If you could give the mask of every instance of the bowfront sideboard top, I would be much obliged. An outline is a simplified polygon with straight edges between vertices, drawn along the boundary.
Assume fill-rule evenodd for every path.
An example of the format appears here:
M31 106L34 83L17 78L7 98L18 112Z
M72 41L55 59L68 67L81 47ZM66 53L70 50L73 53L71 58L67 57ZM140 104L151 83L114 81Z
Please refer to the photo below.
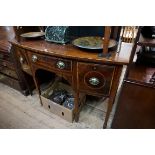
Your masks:
M132 44L130 43L123 43L122 42L121 47L119 52L113 51L108 51L112 54L108 57L100 57L98 53L98 51L94 51L90 50L91 51L81 49L73 46L72 44L68 44L64 45L53 43L47 42L44 40L25 40L18 42L15 40L11 40L10 42L15 45L21 47L25 49L30 50L37 53L44 54L48 55L55 56L77 60L92 62L101 63L111 64L126 65L129 63L130 56L132 48Z

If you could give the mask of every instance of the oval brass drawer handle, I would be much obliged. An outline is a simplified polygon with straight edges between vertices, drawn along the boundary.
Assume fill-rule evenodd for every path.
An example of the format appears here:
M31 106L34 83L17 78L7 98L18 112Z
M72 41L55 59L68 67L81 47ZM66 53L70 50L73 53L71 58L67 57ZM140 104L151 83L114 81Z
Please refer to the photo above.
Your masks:
M89 79L89 83L92 85L97 86L100 82L98 78L94 77L93 77Z
M19 60L22 65L24 62L24 60L22 56L20 56Z
M58 61L57 64L56 64L59 69L64 69L65 67L65 63L62 61Z
M35 62L38 60L37 56L35 55L32 56L32 61Z

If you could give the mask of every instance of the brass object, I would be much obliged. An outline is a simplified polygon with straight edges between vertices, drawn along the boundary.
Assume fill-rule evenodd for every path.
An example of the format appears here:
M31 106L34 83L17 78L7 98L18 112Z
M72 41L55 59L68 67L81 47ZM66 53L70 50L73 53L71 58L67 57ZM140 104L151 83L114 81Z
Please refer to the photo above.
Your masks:
M100 82L98 78L94 77L93 77L89 79L89 82L90 84L95 86L99 84Z
M99 49L103 49L103 42L104 38L96 36L93 36L89 37L81 37L74 40L73 40L72 44L77 47L85 49L97 49L95 50ZM111 39L110 39L109 43L108 48L111 48L117 46L117 42L115 40Z
M19 58L20 63L23 64L24 62L24 60L22 56Z
M65 63L62 61L58 61L57 64L56 64L59 69L64 69L65 67Z
M36 62L38 58L36 57L38 56L34 55L32 57L32 61L35 62Z
M20 35L21 37L26 38L36 38L44 36L46 34L43 32L27 32L29 33L24 33Z

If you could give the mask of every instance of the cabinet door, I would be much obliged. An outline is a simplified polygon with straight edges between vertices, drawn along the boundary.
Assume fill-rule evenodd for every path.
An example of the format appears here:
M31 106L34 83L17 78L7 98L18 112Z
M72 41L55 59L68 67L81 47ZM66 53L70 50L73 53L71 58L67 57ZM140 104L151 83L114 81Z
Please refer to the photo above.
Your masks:
M151 88L146 86L139 85L134 83L129 83L131 82L124 81L119 99L118 100L118 104L116 108L116 113L115 113L112 125L112 128L125 129L134 129L151 128L155 128L155 88Z

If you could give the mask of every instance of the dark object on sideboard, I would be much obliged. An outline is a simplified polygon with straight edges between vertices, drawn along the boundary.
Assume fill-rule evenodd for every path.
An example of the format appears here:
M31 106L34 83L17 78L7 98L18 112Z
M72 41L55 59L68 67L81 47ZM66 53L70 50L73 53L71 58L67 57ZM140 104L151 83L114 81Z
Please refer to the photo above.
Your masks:
M45 40L49 42L53 42L63 44L67 44L65 43L69 42L69 26L48 26L45 31Z

